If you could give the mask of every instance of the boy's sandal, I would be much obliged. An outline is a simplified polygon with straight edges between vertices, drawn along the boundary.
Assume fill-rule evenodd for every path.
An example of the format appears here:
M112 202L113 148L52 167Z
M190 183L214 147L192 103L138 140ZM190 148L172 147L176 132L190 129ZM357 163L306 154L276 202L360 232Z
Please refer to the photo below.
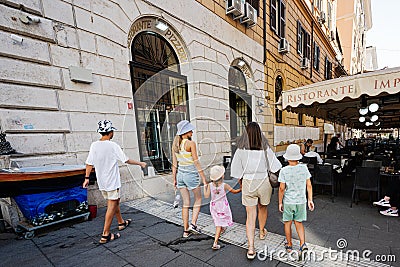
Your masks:
M303 252L308 251L308 248L305 242L301 247L300 245L300 250L299 248L300 252Z
M113 241L119 238L120 238L120 234L118 233L114 234L110 233L109 234L105 236L103 235L101 236L101 240L98 242L101 244L105 244L109 242Z
M118 230L121 231L128 227L132 222L132 219L128 219L123 222L125 223L118 224Z
M285 246L284 246L287 253L291 253L293 251L293 247L286 244Z
M184 231L183 236L181 237L186 238L187 238L193 234L189 231Z
M247 259L252 260L256 257L256 252L255 254L254 246L251 250L249 246L247 253ZM252 253L249 252L251 251Z
M304 257L308 251L308 248L305 242L301 247L300 245L299 253L300 251L299 255L299 259L300 261L305 259L304 258Z
M259 236L260 240L265 240L266 236L268 233L266 229L265 228L261 230L260 229L260 233Z
M213 244L212 249L214 250L218 250L222 247L218 244Z

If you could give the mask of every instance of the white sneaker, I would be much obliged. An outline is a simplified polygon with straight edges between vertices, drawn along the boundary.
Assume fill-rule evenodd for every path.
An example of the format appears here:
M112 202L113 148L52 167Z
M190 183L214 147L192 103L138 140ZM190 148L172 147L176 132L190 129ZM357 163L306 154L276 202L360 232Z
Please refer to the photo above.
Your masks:
M399 216L398 211L399 210L394 210L390 208L384 211L380 211L381 214L385 216L399 217L397 216Z
M390 202L384 199L381 199L381 200L374 202L373 203L374 206L391 207Z

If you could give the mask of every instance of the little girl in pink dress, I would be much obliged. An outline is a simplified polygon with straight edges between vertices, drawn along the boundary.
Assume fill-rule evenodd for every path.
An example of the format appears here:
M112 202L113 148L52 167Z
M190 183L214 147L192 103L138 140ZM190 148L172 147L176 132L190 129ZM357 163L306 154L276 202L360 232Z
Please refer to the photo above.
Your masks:
M213 244L212 249L216 250L220 249L220 245L218 245L218 240L221 235L227 226L233 226L232 215L228 200L226 194L226 190L235 194L241 192L241 189L234 189L223 181L225 169L221 166L213 166L210 171L210 178L212 182L205 185L204 194L205 198L208 198L211 193L210 209L211 215L214 221L216 227L214 243Z

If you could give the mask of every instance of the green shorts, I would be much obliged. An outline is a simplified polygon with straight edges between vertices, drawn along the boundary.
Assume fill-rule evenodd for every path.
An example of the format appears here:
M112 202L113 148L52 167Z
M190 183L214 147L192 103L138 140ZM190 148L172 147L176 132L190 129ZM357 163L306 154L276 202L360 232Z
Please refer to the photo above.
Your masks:
M306 221L307 219L306 203L302 204L283 204L283 220L284 222L289 221L295 221L299 222Z

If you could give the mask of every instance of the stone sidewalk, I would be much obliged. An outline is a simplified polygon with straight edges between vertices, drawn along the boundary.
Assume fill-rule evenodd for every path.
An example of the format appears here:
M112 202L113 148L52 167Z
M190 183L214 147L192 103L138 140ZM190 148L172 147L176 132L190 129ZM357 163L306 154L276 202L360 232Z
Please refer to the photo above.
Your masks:
M98 245L99 235L103 224L105 209L99 209L97 218L92 221L72 224L64 224L57 227L40 232L31 240L17 240L13 233L0 234L0 252L1 266L114 266L227 266L289 266L288 264L275 260L259 261L261 260L248 261L245 256L246 250L236 245L224 242L222 250L216 251L211 250L212 237L205 235L193 236L188 239L181 239L182 227L168 221L138 210L135 206L145 209L145 205L140 205L140 200L123 203L122 210L125 218L131 218L135 221L130 227L121 232L121 239L115 241L105 245ZM372 250L373 255L385 255L394 254L397 258L397 262L385 264L396 266L400 266L400 218L390 218L379 215L378 209L370 206L366 200L350 208L348 196L338 197L333 204L328 196L318 194L315 198L316 210L308 213L308 220L305 224L307 242L316 246L336 248L336 243L339 238L345 238L348 244L347 249ZM283 239L283 226L280 220L281 215L277 210L277 193L272 198L269 208L268 230ZM233 213L234 220L239 226L245 224L245 211L240 202L241 195L228 195ZM369 262L354 264L350 263L340 266L380 266ZM168 194L158 198L170 203L174 195ZM204 205L201 210L204 216L209 212L208 206ZM325 264L317 263L313 264L309 263L305 266L328 266ZM179 209L176 210L176 223L180 223ZM237 233L237 239L244 239L244 233ZM156 215L164 217L168 214L161 211ZM289 263L301 267L302 263ZM210 225L205 232L214 227ZM116 230L116 221L112 226Z
M105 209L100 209L96 220L70 225L64 225L59 229L53 229L49 232L40 233L31 240L17 240L15 235L11 233L0 234L0 252L1 266L111 266L115 267L122 266L224 266L228 265L237 266L288 266L275 260L267 263L258 261L249 262L245 257L245 250L234 245L225 243L220 251L214 251L210 248L213 242L211 237L204 235L192 236L187 239L181 238L182 228L167 221L123 205L123 213L125 218L133 218L134 222L130 227L121 232L121 238L113 242L103 245L98 244L99 232L102 228ZM112 226L116 230L116 222Z

